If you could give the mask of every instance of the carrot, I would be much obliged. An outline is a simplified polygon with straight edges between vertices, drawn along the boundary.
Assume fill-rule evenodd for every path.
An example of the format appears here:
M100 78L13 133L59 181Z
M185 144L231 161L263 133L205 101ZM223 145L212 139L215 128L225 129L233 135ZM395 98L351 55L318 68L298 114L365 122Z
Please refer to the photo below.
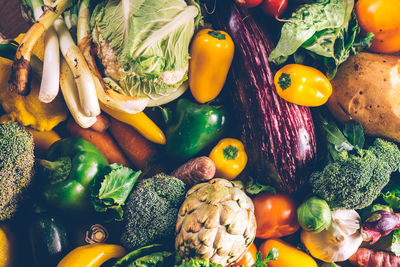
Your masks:
M131 165L124 155L120 148L118 146L110 135L106 132L102 133L89 129L82 128L77 124L76 124L74 120L70 118L67 124L67 128L70 134L75 137L79 137L85 139L89 141L97 147L106 157L110 163L120 163L127 167L131 167Z
M400 257L394 255L390 253L382 251L374 251L370 249L366 248L359 248L356 253L352 255L349 259L350 263L354 264L355 266L364 267L400 267Z
M216 167L213 161L209 158L205 156L192 159L181 166L177 169L173 171L171 175L183 181L187 186L192 186L198 183L207 181L212 179L216 172Z
M158 153L156 146L145 138L132 127L122 122L111 117L111 122L110 131L112 135L130 160L138 169L146 171L150 168L151 162L155 157Z
M105 132L109 127L110 125L110 120L105 115L101 114L96 117L97 121L90 127L91 129L101 133Z

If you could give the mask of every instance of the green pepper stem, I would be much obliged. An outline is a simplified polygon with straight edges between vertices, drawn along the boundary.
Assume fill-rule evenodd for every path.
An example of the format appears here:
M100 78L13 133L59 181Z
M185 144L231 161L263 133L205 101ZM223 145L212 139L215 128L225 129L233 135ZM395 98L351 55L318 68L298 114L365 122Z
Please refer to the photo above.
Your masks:
M218 31L211 30L211 31L206 32L211 36L219 40L225 40L226 38L225 34L222 33Z
M283 91L284 90L290 87L291 85L291 79L290 74L284 73L283 72L279 78L278 83L280 87L281 87Z
M224 158L228 159L229 160L235 160L237 158L238 154L238 149L235 147L231 145L228 146L224 148L223 147L223 152Z
M66 180L69 175L72 166L71 159L68 157L62 157L55 161L51 161L40 159L39 163L47 174L48 179L53 183L57 183Z

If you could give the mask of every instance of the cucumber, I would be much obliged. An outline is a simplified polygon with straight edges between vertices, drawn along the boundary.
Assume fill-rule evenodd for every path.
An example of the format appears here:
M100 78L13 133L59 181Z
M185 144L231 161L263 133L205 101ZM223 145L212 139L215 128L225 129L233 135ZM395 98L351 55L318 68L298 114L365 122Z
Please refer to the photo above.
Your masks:
M30 226L29 233L34 260L35 265L39 267L52 266L56 266L59 261L69 252L69 241L66 226L63 224L62 220L55 216L47 213L41 213L36 215Z

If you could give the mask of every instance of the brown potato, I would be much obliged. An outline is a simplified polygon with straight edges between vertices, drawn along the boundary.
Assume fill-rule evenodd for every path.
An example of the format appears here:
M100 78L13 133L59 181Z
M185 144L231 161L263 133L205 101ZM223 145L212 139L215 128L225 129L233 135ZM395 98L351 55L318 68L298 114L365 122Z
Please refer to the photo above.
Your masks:
M336 76L332 81L333 92L327 104L328 108L335 117L342 122L350 120L355 120L361 123L366 133L373 136L382 136L400 142L400 56L377 54L363 52L356 56L352 57L340 67Z

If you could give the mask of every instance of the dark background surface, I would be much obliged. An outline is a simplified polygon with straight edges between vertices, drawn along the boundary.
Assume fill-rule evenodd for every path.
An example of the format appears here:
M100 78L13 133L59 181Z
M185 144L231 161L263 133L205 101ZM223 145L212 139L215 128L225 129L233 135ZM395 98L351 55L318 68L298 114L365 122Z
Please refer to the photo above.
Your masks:
M22 18L21 11L19 6L20 2L19 0L0 0L0 32L8 38L15 38L19 33L24 32L29 28L29 24Z

